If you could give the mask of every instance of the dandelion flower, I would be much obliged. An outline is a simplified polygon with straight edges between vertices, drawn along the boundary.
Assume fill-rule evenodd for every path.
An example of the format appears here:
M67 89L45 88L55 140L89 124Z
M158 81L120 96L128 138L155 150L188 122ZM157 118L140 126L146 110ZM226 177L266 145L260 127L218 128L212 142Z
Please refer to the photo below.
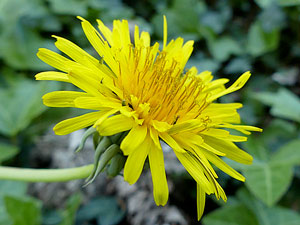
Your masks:
M233 135L223 128L235 129L247 135L252 131L261 131L261 129L250 126L240 125L240 118L237 110L243 106L239 103L229 103L223 104L214 102L220 97L240 89L250 77L250 72L243 73L230 87L224 88L229 79L221 79L213 80L211 73L207 71L199 73L195 67L185 70L185 66L193 50L193 41L184 42L180 37L167 43L167 23L164 17L164 34L162 47L157 43L151 45L149 32L139 32L139 27L135 26L133 42L131 38L127 20L114 20L112 31L98 19L98 31L87 21L79 16L84 32L88 40L99 55L98 59L90 55L73 43L63 38L54 36L57 40L55 44L58 49L65 54L68 58L47 49L40 49L37 55L42 61L63 72L47 71L36 75L36 80L53 80L71 83L83 91L57 91L49 93L43 96L43 103L50 107L74 107L93 111L77 117L64 120L55 126L54 130L57 135L64 135L92 125L103 136L110 136L121 132L128 131L128 135L122 140L120 147L124 155L128 156L124 168L124 179L130 184L134 184L140 176L146 159L148 158L152 177L154 199L157 205L165 205L169 194L165 170L163 153L160 141L163 141L171 147L181 163L197 183L197 197L198 219L200 219L204 209L206 195L215 194L217 198L221 198L226 202L226 196L222 188L217 181L218 176L214 170L212 164L237 180L244 181L244 177L225 163L221 157L226 157L240 163L251 164L252 160L251 156L237 147L234 143L246 141L246 137Z

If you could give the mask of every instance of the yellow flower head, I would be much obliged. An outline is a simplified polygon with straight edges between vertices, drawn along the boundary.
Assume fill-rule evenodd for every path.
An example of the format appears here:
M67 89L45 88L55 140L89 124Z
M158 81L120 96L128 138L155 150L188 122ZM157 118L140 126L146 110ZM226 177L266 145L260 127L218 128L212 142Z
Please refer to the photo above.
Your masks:
M40 49L38 53L39 59L63 72L47 71L36 75L36 80L54 80L72 83L83 91L57 91L46 94L43 98L45 105L52 107L75 107L94 111L77 117L65 120L57 124L54 128L55 134L64 135L92 125L103 136L109 136L125 131L129 131L127 136L123 140L120 147L124 155L128 156L124 169L124 179L131 184L137 181L142 171L147 156L152 174L154 199L157 205L165 205L168 199L168 188L165 171L163 153L160 142L161 139L172 148L178 159L197 183L197 203L199 220L203 212L205 201L205 194L215 194L217 198L221 198L226 202L226 196L222 188L217 181L218 177L211 164L213 164L229 175L241 181L246 180L243 176L223 162L220 156L224 156L241 163L248 164L252 163L252 157L237 147L234 142L246 141L247 137L231 135L225 128L235 129L247 135L252 131L261 131L261 129L250 126L239 125L240 119L237 109L243 106L238 103L231 103L223 104L214 102L217 98L240 89L250 77L250 73L246 72L234 83L226 89L224 85L229 79L219 79L212 81L213 77L210 72L206 71L199 74L195 66L184 72L184 68L193 50L193 41L184 42L183 38L178 38L167 43L167 25L164 17L164 37L162 49L160 51L158 42L151 46L149 32L140 32L136 25L132 42L127 20L114 20L112 31L98 19L99 32L87 21L79 16L84 31L89 41L99 55L99 59L93 57L73 43L63 38L54 36L57 40L55 44L58 49L71 58L69 59L47 49Z

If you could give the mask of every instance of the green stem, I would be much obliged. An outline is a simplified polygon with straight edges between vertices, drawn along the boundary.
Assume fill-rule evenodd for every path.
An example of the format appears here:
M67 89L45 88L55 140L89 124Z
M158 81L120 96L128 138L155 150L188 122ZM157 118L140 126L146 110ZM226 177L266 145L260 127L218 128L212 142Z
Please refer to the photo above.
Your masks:
M11 180L31 182L62 182L79 179L87 178L92 171L94 166L93 163L85 166L72 168L62 169L30 169L26 168L6 167L0 166L0 180Z

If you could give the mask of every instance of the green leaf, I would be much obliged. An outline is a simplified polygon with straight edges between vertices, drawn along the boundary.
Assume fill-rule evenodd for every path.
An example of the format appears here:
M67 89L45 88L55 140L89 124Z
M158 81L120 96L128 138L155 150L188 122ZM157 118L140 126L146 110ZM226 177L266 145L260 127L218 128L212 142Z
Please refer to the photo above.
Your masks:
M50 5L53 11L59 14L68 15L80 16L84 16L84 18L87 14L88 5L89 1L85 0L77 1L79 0L63 0L65 1L57 0L49 0Z
M37 0L1 0L0 9L0 23L5 20L7 26L4 27L4 30L10 29L15 26L15 25L22 17L23 21L26 17L35 18L42 16L42 15L47 16L47 10L43 1Z
M212 73L216 72L219 68L220 67L220 63L213 59L205 57L201 54L197 54L196 56L192 56L190 60L188 60L186 67L186 68L190 68L194 66L198 69L199 73L200 72L207 70L212 72Z
M9 136L13 136L28 126L32 120L46 110L46 106L43 106L41 96L47 92L55 90L58 88L58 83L50 82L38 82L32 81L25 79L16 79L14 84L8 88L4 89L0 89L0 133Z
M260 225L296 225L300 223L300 215L295 212L289 209L288 209L281 207L276 206L274 207L266 207L262 202L258 200L253 196L245 189L241 188L237 193L238 198L247 208L253 212L258 220Z
M16 146L6 144L2 143L0 143L0 166L1 164L1 163L13 157L17 154L18 154L19 150Z
M270 6L271 5L275 3L275 4L279 4L279 5L284 7L295 6L300 5L300 0L255 0L255 1L261 8L265 8Z
M215 59L221 62L225 61L226 60L232 55L237 55L241 53L242 51L241 47L240 46L236 41L231 38L227 36L225 36L220 38L219 38L212 41L208 41L208 46L211 53Z
M0 57L2 57L6 64L17 69L25 69L42 70L50 68L50 67L37 58L36 55L38 48L43 47L51 48L54 45L49 40L42 38L39 30L44 27L48 32L51 27L55 30L60 29L57 19L50 15L44 1L34 0L2 0L0 4L0 25L1 29L0 38ZM47 21L47 26L45 26L45 21Z
M72 195L68 200L66 204L66 208L63 210L61 214L63 219L60 225L72 225L75 223L75 219L76 213L81 203L82 199L82 197L80 193L75 193L77 194Z
M252 66L250 60L248 58L242 57L238 57L233 59L232 59L225 68L225 72L229 74L234 74L243 73L243 72L252 70Z
M112 197L97 197L91 201L86 205L78 211L77 221L82 222L88 220L97 219L99 225L115 225L119 223L123 218L125 214L125 211L120 208L116 198Z
M19 22L14 29L9 32L5 32L0 37L0 51L3 58L6 63L10 66L16 69L22 69L43 70L51 68L50 67L37 58L36 54L39 48L43 47L48 48L53 48L53 42L49 40L43 38L38 34L36 30L28 28Z
M262 55L268 52L272 51L276 49L279 43L279 37L280 33L278 29L274 29L270 32L265 32L262 27L260 23L256 22L251 25L250 30L248 34L247 50L252 56L257 57Z
M266 92L258 93L253 95L256 99L262 102L267 105L271 106L271 113L273 116L277 116L282 118L289 119L299 122L300 122L300 102L299 98L295 94L288 90L284 88L280 88L278 92L276 93Z
M200 21L200 17L205 11L206 7L204 2L193 0L174 0L172 6L169 8L162 9L160 13L154 16L152 22L154 24L156 33L162 38L163 36L163 16L161 15L166 15L169 29L168 28L169 42L172 38L176 38L179 36L183 37L186 40L192 39L197 41L200 37L199 29L201 28Z
M300 5L300 0L277 0L281 6L296 6Z
M288 66L290 67L282 68L281 68L272 75L272 79L279 83L279 84L284 85L291 86L296 85L298 79L298 75L300 71L300 70L298 67L294 67Z
M238 203L239 204L227 205L226 205L220 209L214 211L205 216L202 220L203 224L206 225L259 225L258 221L256 219L254 214L242 204Z
M244 143L244 147L247 152L253 156L256 160L263 161L267 161L269 157L269 153L267 148L265 147L264 142L264 141L254 136L250 136L248 139L248 141Z
M227 22L229 21L232 15L232 8L229 6L228 5L226 6L225 4L221 5L219 10L217 11L207 10L201 17L201 21L200 19L201 24L210 28L215 32L213 33L220 34L226 27Z
M283 146L275 153L274 154L271 159L273 164L278 164L280 165L284 164L291 165L300 165L300 140L294 140Z
M242 169L244 175L246 179L246 185L249 189L256 197L260 199L266 204L270 206L274 205L283 195L287 190L292 180L293 176L293 172L292 167L294 166L288 165L278 164L271 161L267 162L260 161L254 161L253 165L247 166Z
M13 225L40 225L41 223L41 202L35 199L27 197L23 197L5 196L4 199L6 210L8 214L13 222Z
M16 181L12 181L0 180L0 198L1 198L6 195L23 196L26 194L27 188L27 183Z
M263 225L273 224L271 225L288 225L286 224L293 225L299 225L300 223L300 218L299 214L289 209L284 208L280 207L276 207L268 209L267 208L268 222L264 224Z
M285 23L285 15L282 9L282 8L275 4L271 4L270 6L266 8L260 13L259 18L260 23L262 27L265 32L271 32L275 29L282 29Z
M278 0L255 0L256 4L260 6L262 8L268 7L269 6L273 3L277 1Z
M0 225L11 225L13 224L12 221L7 213L6 207L3 198L7 195L14 196L18 197L23 196L26 194L27 188L27 184L23 182L10 181L0 180Z

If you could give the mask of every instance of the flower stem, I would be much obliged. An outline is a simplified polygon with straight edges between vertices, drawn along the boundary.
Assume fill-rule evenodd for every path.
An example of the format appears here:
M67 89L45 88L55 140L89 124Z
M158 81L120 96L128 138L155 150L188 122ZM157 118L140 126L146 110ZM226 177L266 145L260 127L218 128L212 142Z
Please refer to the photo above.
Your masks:
M94 166L93 163L85 166L72 168L62 169L32 169L24 168L8 167L0 166L0 180L11 180L31 182L63 182L78 179L82 179L88 177L92 171Z

